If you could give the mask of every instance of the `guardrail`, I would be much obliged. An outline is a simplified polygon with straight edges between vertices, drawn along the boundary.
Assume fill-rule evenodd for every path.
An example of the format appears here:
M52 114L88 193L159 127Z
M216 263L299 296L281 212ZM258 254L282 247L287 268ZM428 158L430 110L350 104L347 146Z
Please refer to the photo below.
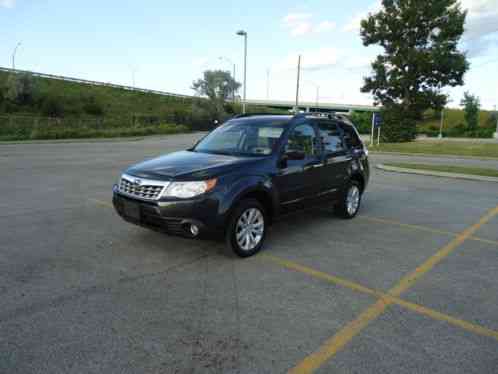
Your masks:
M53 79L83 84L97 86L102 86L115 88L138 92L149 93L166 96L174 97L184 99L191 99L195 97L190 95L185 95L162 91L157 90L153 90L109 83L102 82L70 77L41 73L31 71L15 69L0 67L0 71L17 74L28 73L34 76L42 78Z

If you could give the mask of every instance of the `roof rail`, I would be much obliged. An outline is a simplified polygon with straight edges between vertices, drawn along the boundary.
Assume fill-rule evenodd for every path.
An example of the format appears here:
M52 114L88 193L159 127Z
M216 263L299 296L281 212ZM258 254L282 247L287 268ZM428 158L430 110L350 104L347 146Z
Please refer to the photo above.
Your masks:
M297 119L311 117L318 117L331 119L338 118L338 117L335 112L326 113L322 112L301 112L293 116L293 119Z
M288 115L290 114L280 113L262 112L253 112L255 113L250 113L238 114L232 117L231 119L243 118L252 116L265 115Z

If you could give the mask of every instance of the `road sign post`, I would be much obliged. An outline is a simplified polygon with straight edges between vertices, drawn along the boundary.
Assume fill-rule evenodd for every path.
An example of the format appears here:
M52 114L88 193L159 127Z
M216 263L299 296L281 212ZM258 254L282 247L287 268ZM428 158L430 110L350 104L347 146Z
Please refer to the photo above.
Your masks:
M382 122L382 120L379 113L373 113L372 118L372 126L371 139L371 143L370 143L372 146L375 145L374 140L375 129L379 130L378 131L377 136L377 145L381 144L380 143L380 130Z
M375 120L375 112L373 112L372 115L371 133L370 145L373 146L374 146L374 136Z

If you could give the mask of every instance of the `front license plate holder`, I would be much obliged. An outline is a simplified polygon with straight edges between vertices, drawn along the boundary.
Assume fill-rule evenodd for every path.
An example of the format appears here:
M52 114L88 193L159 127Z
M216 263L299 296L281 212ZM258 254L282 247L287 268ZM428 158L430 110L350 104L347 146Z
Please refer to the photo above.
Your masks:
M135 220L140 220L140 205L137 203L130 201L125 201L127 200L123 201L123 211L125 216Z

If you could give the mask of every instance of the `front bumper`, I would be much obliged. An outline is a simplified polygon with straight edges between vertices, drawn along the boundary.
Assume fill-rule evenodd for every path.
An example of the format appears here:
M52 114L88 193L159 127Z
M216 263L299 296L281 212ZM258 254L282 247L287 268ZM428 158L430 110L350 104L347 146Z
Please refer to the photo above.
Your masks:
M205 197L197 199L162 201L144 201L132 198L119 193L115 185L113 191L113 204L117 213L126 221L147 228L173 235L177 235L190 238L197 237L210 237L215 236L221 233L223 229L223 217L218 215L218 200L212 197ZM199 230L198 235L193 235L190 230L191 225L197 226Z

